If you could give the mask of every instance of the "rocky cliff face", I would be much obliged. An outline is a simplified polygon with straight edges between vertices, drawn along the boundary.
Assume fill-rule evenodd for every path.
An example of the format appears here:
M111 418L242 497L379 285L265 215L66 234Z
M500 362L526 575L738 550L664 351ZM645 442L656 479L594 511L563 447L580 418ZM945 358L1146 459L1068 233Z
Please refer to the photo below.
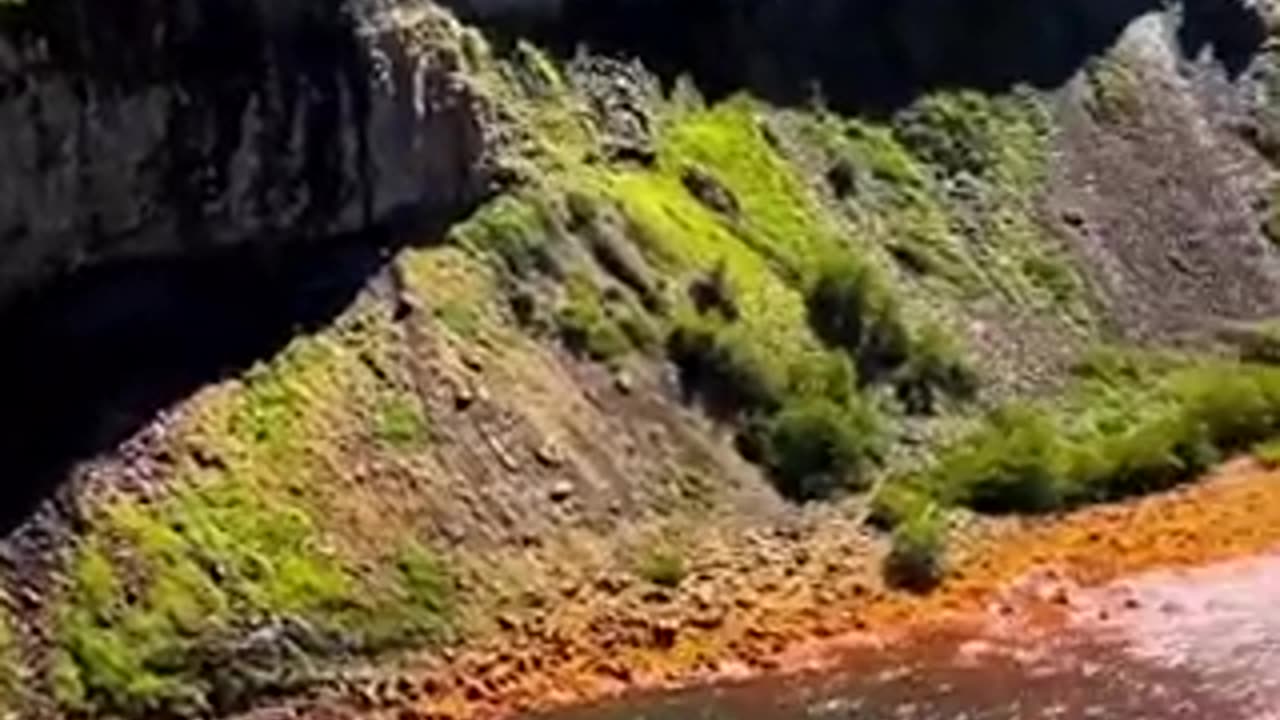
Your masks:
M486 147L480 104L465 82L457 27L426 6L396 8L378 3L183 0L179 2L43 0L0 7L0 301L60 273L121 258L204 251L257 240L267 247L293 238L315 239L409 221L466 204L483 190Z

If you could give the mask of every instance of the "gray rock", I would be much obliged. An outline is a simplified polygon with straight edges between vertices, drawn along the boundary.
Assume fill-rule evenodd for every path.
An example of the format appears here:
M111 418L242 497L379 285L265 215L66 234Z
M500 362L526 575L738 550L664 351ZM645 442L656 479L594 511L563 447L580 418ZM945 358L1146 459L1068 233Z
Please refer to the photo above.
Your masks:
M82 0L25 3L8 11L0 31L0 303L53 277L110 261L194 253L243 244L322 239L377 227L417 223L475 202L488 184L490 148L485 104L465 81L458 23L429 3L396 5L380 0L302 2L193 0L138 5L125 23L128 7Z

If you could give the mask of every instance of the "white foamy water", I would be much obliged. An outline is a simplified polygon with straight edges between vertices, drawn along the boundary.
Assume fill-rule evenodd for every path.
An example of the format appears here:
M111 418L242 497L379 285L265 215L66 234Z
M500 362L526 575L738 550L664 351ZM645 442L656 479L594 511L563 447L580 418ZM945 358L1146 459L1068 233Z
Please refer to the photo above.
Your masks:
M1229 698L1244 711L1252 710L1255 718L1280 718L1280 554L1188 571L1152 573L1106 589L1102 592L1124 598L1125 611L1096 624L1100 635L1119 646L1136 661L1179 670L1195 680L1200 693Z

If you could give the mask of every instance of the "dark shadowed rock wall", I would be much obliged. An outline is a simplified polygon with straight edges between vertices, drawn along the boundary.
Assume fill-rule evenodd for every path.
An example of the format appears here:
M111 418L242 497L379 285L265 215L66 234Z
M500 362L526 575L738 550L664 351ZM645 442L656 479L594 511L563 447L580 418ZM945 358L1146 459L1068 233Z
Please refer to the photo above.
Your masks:
M291 240L319 239L412 220L465 205L483 191L487 153L482 106L463 78L457 25L429 5L342 4L339 0L30 0L22 5L0 4L0 303L55 277L106 261L192 253L252 242L271 249Z

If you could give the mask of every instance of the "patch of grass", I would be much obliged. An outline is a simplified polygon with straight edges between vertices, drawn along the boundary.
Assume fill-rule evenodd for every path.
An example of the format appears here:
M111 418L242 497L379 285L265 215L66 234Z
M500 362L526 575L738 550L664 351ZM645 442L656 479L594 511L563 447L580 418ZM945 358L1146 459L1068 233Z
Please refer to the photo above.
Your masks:
M834 230L824 223L820 210L802 179L771 144L762 128L764 117L750 100L739 98L681 118L664 135L659 159L665 171L677 177L690 168L697 168L711 175L731 193L741 211L743 238L757 252L794 277L802 277L818 258L836 245Z
M549 247L555 232L549 211L535 199L512 194L503 194L475 213L471 218L451 231L453 241L483 257L494 257L499 261L500 267L520 278L528 278L537 273L555 273L559 269Z
M362 609L349 624L358 624L366 644L376 648L391 648L410 647L447 640L454 634L453 618L456 612L456 595L453 577L439 556L414 541L399 547L390 559L391 576L385 598Z
M594 360L604 362L616 360L632 350L632 338L613 315L614 311L607 303L590 279L582 276L574 276L566 285L566 299L559 309L556 318L561 337L569 348ZM632 332L642 333L632 307L627 314Z
M136 716L170 713L206 713L219 701L218 676L209 675L204 663L243 631L281 619L300 619L313 637L287 640L324 646L327 637L341 637L348 646L376 649L390 642L400 644L435 636L446 628L449 614L447 575L434 558L417 547L400 555L383 581L363 577L337 552L329 549L319 528L304 511L275 496L255 492L232 478L223 478L185 489L155 505L144 506L123 502L108 509L102 529L76 551L67 592L57 619L58 700L67 708ZM294 668L280 667L272 678L287 678Z
M409 392L400 392L384 399L377 406L375 420L375 434L378 440L386 445L399 450L410 450L424 445L431 438L431 425L420 401Z
M1114 56L1095 59L1086 68L1086 76L1090 93L1087 106L1096 118L1105 122L1116 123L1130 122L1142 113L1142 94L1141 81L1136 72L1127 65L1123 59Z
M701 316L685 316L678 320L667 341L668 355L680 371L683 384L688 391L701 397L712 411L723 416L737 416L756 411L770 411L779 406L787 390L787 369L776 356L772 356L751 340L751 335L742 332L740 326L729 325L715 319Z
M715 317L691 316L679 320L668 341L668 352L680 371L686 389L698 395L714 414L737 420L744 428L745 448L769 467L779 491L789 498L802 501L818 499L861 486L869 465L876 460L884 431L880 417L857 391L856 374L850 362L839 353L817 350L788 358L769 354L743 327Z
M892 380L899 398L907 412L913 414L929 414L935 411L940 395L966 400L972 399L978 391L979 380L958 340L938 324L926 322L909 333L907 359L894 373Z
M654 585L671 589L677 588L684 580L688 574L687 560L684 554L676 544L664 540L657 542L642 552L635 569L636 574L642 579Z
M265 616L313 615L330 617L359 604L350 574L319 546L315 527L304 513L229 480L183 491L159 504L145 508L125 502L111 508L104 519L115 542L93 538L77 551L68 592L59 621L58 645L64 668L61 702L72 707L89 707L131 715L205 709L211 689L201 675L200 646L230 631L233 623Z
M956 339L935 323L919 324L914 328L908 326L902 311L903 302L878 270L868 264L845 257L825 263L807 297L810 324L824 341L847 352L855 362L860 380L868 384L884 380L892 383L909 413L932 413L940 393L967 399L976 392L977 381Z
M419 419L378 399L394 398L389 381L398 371L384 347L385 315L358 309L323 335L299 338L276 358L197 397L172 449L176 464L166 493L143 501L123 495L97 507L69 564L67 583L53 604L56 698L66 710L98 715L147 716L206 714L233 706L249 694L284 687L305 678L314 663L336 660L336 648L378 651L375 618L409 618L402 607L413 593L394 567L351 545L373 546L333 499L348 491L336 469L345 466L340 449L369 435L366 420L374 410L379 438L392 445L420 437ZM410 636L409 627L382 636Z
M464 301L456 299L447 299L436 307L434 313L437 319L452 332L464 339L473 340L479 337L482 320L480 313L475 307Z
M906 361L909 341L905 324L901 316L901 302L882 275L870 265L847 256L826 261L807 297L809 322L821 338L830 345L844 349L856 360L860 378L866 382L873 382L884 377Z
M928 164L909 151L889 126L822 113L801 113L789 116L803 142L821 150L831 164L826 176L858 235L887 250L911 273L942 278L967 292L979 288L980 277L958 235L953 230L946 200Z

